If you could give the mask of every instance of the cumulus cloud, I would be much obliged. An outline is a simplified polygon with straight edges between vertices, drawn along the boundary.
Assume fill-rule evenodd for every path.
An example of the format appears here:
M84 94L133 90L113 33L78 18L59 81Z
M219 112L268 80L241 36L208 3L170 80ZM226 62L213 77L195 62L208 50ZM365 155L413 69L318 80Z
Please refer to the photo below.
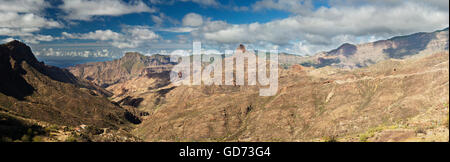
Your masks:
M72 34L65 32L62 33L62 35L68 38L75 39L83 39L100 40L104 40L102 41L109 40L118 40L124 37L121 34L114 32L110 30L95 30L97 31L81 34Z
M47 42L52 41L60 38L54 38L53 36L49 35L44 35L39 34L35 35L26 37L22 37L23 41L27 43L35 44L39 44L41 42Z
M120 33L109 30L97 30L92 32L86 33L72 33L62 32L62 37L72 39L95 40L104 41L108 42L113 46L119 48L135 48L150 42L157 41L160 37L159 35L149 29L149 27L141 26L125 26Z
M0 4L0 11L7 12L32 12L34 13L39 12L46 7L50 6L49 5L48 3L43 0L2 0L2 2Z
M25 36L21 36L18 38L11 37L3 39L1 42L5 43L14 40L18 40L22 41L26 43L33 44L39 44L41 42L47 42L59 39L61 38L56 38L50 35L47 35L35 34L33 35Z
M284 19L276 20L266 23L255 23L238 25L228 24L225 22L207 22L197 31L192 32L192 35L199 39L221 43L251 43L255 44L263 42L276 45L295 45L297 49L309 49L304 51L309 51L313 53L306 53L311 54L331 47L334 48L338 45L347 42L358 43L373 37L384 38L392 36L408 34L420 31L432 31L437 29L441 29L448 26L449 22L448 10L437 10L435 4L426 5L422 2L408 1L410 2L401 1L396 3L396 5L377 5L378 1L373 3L357 4L353 6L347 5L336 5L329 8L322 7L310 12L294 15Z
M224 4L222 3L218 0L149 0L151 4L160 5L172 5L176 2L186 2L195 3L205 8L206 7L218 8L231 10L236 11L248 11L249 9L249 7L245 6L237 6L233 1L229 4Z
M151 8L141 1L140 0L136 1L132 1L128 3L120 0L63 0L63 4L58 7L68 14L67 15L66 18L72 20L91 20L95 16L116 16L134 13L139 13L146 12L151 13L156 12L157 9Z
M163 24L164 21L162 17L156 15L152 15L151 17L152 21L157 25L155 26L161 26L159 25Z
M201 15L194 13L188 13L190 14L186 14L182 20L183 27L184 26L192 26L194 27L203 25L203 19Z
M156 30L161 31L176 33L189 33L198 29L199 28L189 27L173 27L169 28L160 28Z
M178 22L177 20L172 18L173 17L167 16L167 15L163 13L160 13L156 15L151 15L151 18L152 20L155 24L155 26L161 26L166 23L168 22L168 23L172 25L175 24L179 24L179 20Z
M39 31L44 28L57 28L62 27L62 24L56 21L44 17L42 11L50 5L42 0L3 0L0 4L0 36L31 36L35 32Z
M130 36L138 40L152 40L161 37L154 32L145 27L132 27L130 28L125 29L125 33L131 34L130 35Z

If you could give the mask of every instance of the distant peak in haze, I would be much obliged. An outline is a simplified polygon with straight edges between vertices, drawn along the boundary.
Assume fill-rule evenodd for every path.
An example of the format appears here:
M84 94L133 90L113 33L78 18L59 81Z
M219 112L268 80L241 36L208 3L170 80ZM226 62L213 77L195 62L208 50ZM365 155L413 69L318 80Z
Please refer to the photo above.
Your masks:
M246 51L246 49L244 45L242 44L240 44L237 49L237 51L242 51L240 52L245 53Z

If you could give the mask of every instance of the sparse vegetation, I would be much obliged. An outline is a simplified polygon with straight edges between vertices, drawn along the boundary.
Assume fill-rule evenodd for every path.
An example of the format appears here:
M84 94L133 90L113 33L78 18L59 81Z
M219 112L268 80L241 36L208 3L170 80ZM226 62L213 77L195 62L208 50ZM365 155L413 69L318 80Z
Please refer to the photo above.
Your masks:
M447 112L447 117L445 121L444 120L444 124L448 129L449 127L449 116L450 114L448 113ZM443 105L445 106L444 107L448 110L449 108L449 104L447 103Z
M67 142L77 142L77 138L74 137L74 136L70 136L64 141Z
M416 127L415 133L418 134L425 134L426 132L426 130L422 127L418 127L417 129Z
M327 136L323 138L323 141L326 142L339 142L337 138L337 136Z
M377 126L379 127L372 128L368 130L368 131L364 133L359 135L360 142L368 142L368 139L375 136L376 133L380 132L385 129L387 128L384 126Z
M1 137L0 140L0 142L13 142L13 140L11 138L7 137Z
M44 142L44 141L43 137L39 136L36 136L32 138L32 142Z
M23 142L31 142L32 140L31 136L27 134L26 134L22 136L20 140Z

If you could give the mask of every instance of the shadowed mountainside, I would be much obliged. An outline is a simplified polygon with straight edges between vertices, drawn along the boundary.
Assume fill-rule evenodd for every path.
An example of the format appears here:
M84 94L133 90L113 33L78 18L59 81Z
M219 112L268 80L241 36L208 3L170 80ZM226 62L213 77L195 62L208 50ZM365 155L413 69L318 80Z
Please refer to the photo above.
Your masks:
M160 73L169 69L175 64L171 62L168 56L157 55L149 56L144 56L137 53L130 52L125 54L125 56L120 59L104 62L82 64L74 67L68 67L69 71L73 73L76 76L90 81L105 88L111 85L131 79L135 77L145 75L144 73L151 72L156 73Z
M79 80L67 70L45 65L44 63L38 62L32 53L30 48L24 44L18 41L14 41L0 45L0 75L4 77L0 80L0 112L4 115L15 120L23 119L32 123L42 123L53 124L62 126L75 127L83 124L98 128L109 128L115 130L124 128L128 129L129 122L136 122L127 120L128 116L135 116L123 108L115 105L101 94L108 92L85 81ZM6 123L19 123L17 122L6 122L11 120L5 120Z

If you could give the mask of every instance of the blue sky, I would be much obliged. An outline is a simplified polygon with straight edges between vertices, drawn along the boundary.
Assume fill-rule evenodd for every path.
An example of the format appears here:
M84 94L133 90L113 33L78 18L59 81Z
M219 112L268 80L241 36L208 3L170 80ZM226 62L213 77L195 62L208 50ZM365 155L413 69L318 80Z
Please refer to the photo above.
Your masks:
M276 49L282 52L303 55L311 55L321 51L333 49L344 43L363 43L416 32L439 30L449 26L449 0L431 0L427 1L417 0L382 0L378 1L368 0L226 0L0 0L0 36L0 41L5 42L15 39L21 40L32 46L36 55L99 57L120 57L125 51L137 51L145 54L181 52L189 53L192 46L192 41L200 41L206 50L223 51L227 49L235 49L241 42L250 48L267 50Z

